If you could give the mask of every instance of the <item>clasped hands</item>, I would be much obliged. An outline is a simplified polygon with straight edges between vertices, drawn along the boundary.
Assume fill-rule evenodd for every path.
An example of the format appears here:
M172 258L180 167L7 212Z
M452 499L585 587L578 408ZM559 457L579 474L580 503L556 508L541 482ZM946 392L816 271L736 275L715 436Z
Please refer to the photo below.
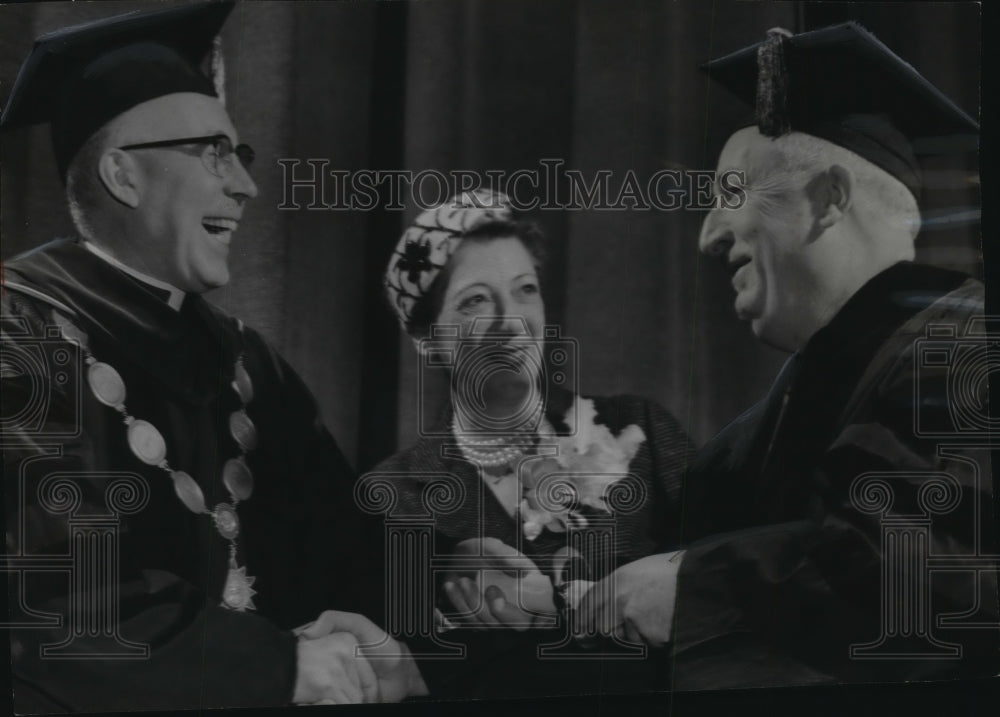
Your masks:
M427 688L407 646L397 641L360 614L326 610L316 621L294 631L298 638L298 669L293 699L295 704L330 704L399 701L409 696L427 695ZM678 572L683 552L651 555L620 567L585 592L573 614L572 627L579 637L603 636L660 647L670 641ZM461 543L457 554L482 556L482 580L455 573L447 577L444 591L456 611L446 615L436 610L438 626L458 624L475 628L505 626L523 631L535 625L539 616L555 612L551 584L530 559L497 539L489 538ZM496 583L503 583L511 595L507 595Z
M407 646L395 640L368 619L359 614L336 611L325 611L313 622L293 631L298 638L297 653L297 674L292 702L296 704L342 704L368 702L397 702L407 697L427 695L427 688Z
M656 647L670 643L678 575L683 551L648 556L624 565L590 587L573 607L570 625L578 638L606 637ZM450 626L460 625L477 629L500 626L524 630L538 625L540 615L555 612L551 583L527 556L494 538L464 541L457 546L456 555L480 554L482 573L480 581L454 572L445 579L444 592L456 612L444 614L436 610L436 620L439 625ZM506 581L498 578L507 575Z
M532 560L512 547L495 538L486 537L482 539L470 539L460 542L453 551L455 558L472 558L476 568L451 571L445 577L443 592L450 606L446 613L435 608L435 623L439 628L464 627L475 629L506 627L521 631L533 627L544 616L556 613L551 582L538 568Z

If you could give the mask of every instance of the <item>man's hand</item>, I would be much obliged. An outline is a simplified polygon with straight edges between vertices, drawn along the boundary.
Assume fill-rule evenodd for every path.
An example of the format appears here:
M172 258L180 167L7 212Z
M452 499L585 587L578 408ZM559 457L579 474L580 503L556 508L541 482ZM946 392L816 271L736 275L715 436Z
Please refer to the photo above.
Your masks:
M490 537L482 539L469 539L458 544L454 552L455 556L474 556L480 559L476 570L465 573L449 573L444 584L445 595L458 613L448 613L445 617L450 624L483 629L490 626L505 626L521 631L532 627L537 617L536 613L555 613L551 583L530 558L500 540Z
M428 695L428 690L407 646L395 640L365 617L359 614L336 611L324 611L314 623L294 630L300 639L300 646L322 641L331 637L339 637L338 633L348 633L354 638L358 653L359 675L364 685L364 678L370 673L362 672L361 663L373 673L374 692L363 691L366 702L398 702L407 697Z
M578 637L586 638L594 636L615 637L634 643L644 643L650 646L662 646L670 641L676 594L676 582L683 552L653 555L624 565L599 582L584 595L576 611L574 627Z
M374 670L365 659L354 654L358 642L354 635L348 633L326 634L314 640L300 640L298 644L297 673L293 700L295 704L345 704L377 701L378 683Z

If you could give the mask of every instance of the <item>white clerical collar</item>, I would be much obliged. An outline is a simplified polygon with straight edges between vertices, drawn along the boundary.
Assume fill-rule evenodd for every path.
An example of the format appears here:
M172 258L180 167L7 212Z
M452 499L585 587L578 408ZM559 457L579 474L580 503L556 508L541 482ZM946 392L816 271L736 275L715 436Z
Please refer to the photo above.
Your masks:
M174 310L179 311L185 297L185 292L167 283L136 270L126 265L96 245L88 241L83 241L83 246L94 255L141 282L169 293L167 304Z

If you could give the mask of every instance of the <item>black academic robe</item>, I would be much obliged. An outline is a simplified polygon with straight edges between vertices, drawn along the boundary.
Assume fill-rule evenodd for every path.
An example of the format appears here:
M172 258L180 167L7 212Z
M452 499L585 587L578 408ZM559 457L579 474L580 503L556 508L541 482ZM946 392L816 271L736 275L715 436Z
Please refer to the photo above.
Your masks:
M983 316L983 286L961 274L902 262L872 279L787 363L767 396L704 446L686 480L685 538L690 541L678 578L674 642L676 687L681 689L918 679L996 673L997 598L995 573L966 570L925 572L927 562L905 566L892 542L905 528L928 536L925 548L931 558L952 559L989 553L994 522L990 451L967 444L984 441L969 424L950 434L957 400L954 379L965 355L960 350L971 319ZM902 636L919 633L922 619L933 640L961 648L961 656L947 655L919 634L897 650L897 657L850 650L895 632ZM929 585L922 597L908 596L883 583L883 568L887 575ZM936 617L971 610L964 628L937 625ZM955 338L926 340L931 325L953 326ZM948 511L933 512L934 496L956 502ZM982 390L981 375L968 374L966 384ZM942 494L930 485L948 483ZM965 338L966 349L977 340ZM879 504L888 495L892 505Z
M15 706L20 710L104 711L288 704L296 676L296 641L289 630L332 608L362 612L381 604L378 562L380 528L353 507L353 472L318 416L314 399L297 374L259 335L193 294L175 312L158 293L70 241L57 241L7 263L4 268L3 325L3 417L3 452L8 551L27 566L45 556L67 556L77 547L68 544L71 521L84 515L109 515L108 486L120 477L139 485L135 499L142 509L117 513L117 637L111 641L149 646L147 657L99 659L108 652L109 637L87 628L67 648L73 659L41 657L42 646L63 642L72 628L71 608L85 616L98 614L85 601L95 588L63 571L30 570L10 578L12 621L40 623L39 613L61 616L59 626L12 629ZM165 437L169 466L188 473L199 483L209 507L231 500L221 481L222 464L240 452L228 429L229 415L241 405L231 385L238 354L252 380L254 396L245 409L259 432L258 446L246 455L256 483L251 497L239 504L238 562L254 580L256 611L234 612L220 605L230 546L217 532L210 517L192 513L178 500L168 473L138 460L128 447L122 416L96 399L85 378L86 366L77 347L52 331L54 307L88 335L93 357L114 367L125 381L127 412L154 425ZM51 480L69 483L62 495L78 494L80 503L67 513L54 511Z
M619 693L664 689L669 686L669 654L648 650L645 658L602 659L591 653L581 657L539 656L539 646L557 644L568 636L565 624L550 629L536 627L520 633L512 629L471 630L465 627L443 634L444 640L463 645L467 652L462 660L417 660L433 697L494 698L578 694L582 692ZM544 529L533 541L524 538L520 518L511 516L485 482L477 465L464 458L447 431L452 415L448 408L433 435L422 438L417 444L383 461L372 472L392 481L395 500L390 513L397 518L427 514L426 491L441 475L452 475L462 486L453 493L462 499L434 517L433 554L437 558L450 555L460 541L482 537L493 537L529 555L544 573L552 569L552 555L567 543L567 534ZM656 403L634 396L593 397L597 423L604 425L617 437L626 426L637 424L647 437L628 466L629 473L642 484L637 494L644 496L636 509L615 518L614 549L592 560L583 576L596 581L621 564L677 547L682 523L681 477L694 453L688 437L676 419ZM557 434L566 435L571 430L563 419L575 396L565 390L549 388L545 414ZM437 603L445 613L453 608L441 592L444 571L436 573ZM419 648L427 647L428 639L412 643Z

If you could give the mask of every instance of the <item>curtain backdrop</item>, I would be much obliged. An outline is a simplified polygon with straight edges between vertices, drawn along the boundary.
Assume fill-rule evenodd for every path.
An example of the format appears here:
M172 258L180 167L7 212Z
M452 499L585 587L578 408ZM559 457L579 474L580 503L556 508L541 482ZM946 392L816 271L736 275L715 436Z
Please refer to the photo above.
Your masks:
M624 0L432 0L423 2L240 2L223 32L229 110L242 137L258 150L254 173L261 195L249 205L231 251L233 280L210 298L263 333L299 371L315 393L332 432L360 471L416 439L420 410L431 413L444 397L440 384L418 396L420 360L381 297L381 276L393 244L418 207L406 194L402 209L386 208L384 185L379 209L321 209L306 181L314 166L351 173L366 170L502 171L539 170L551 159L589 180L606 169L615 194L630 169L641 182L660 169L712 169L726 136L748 118L748 110L697 72L699 63L755 41L776 24L796 31L857 18L975 117L979 113L979 7L975 4L773 3ZM584 393L637 393L659 400L703 443L765 391L784 357L758 344L732 311L732 293L726 275L696 252L701 211L536 209L527 215L542 225L551 242L544 291L549 322L579 343L577 372ZM0 139L0 234L3 258L73 232L51 157L46 127L12 131ZM972 156L928 158L927 214L936 220L919 240L920 259L981 274L976 157ZM0 6L0 95L5 101L19 65L38 33L150 4L105 2L81 4L48 3ZM568 199L565 180L555 197Z

